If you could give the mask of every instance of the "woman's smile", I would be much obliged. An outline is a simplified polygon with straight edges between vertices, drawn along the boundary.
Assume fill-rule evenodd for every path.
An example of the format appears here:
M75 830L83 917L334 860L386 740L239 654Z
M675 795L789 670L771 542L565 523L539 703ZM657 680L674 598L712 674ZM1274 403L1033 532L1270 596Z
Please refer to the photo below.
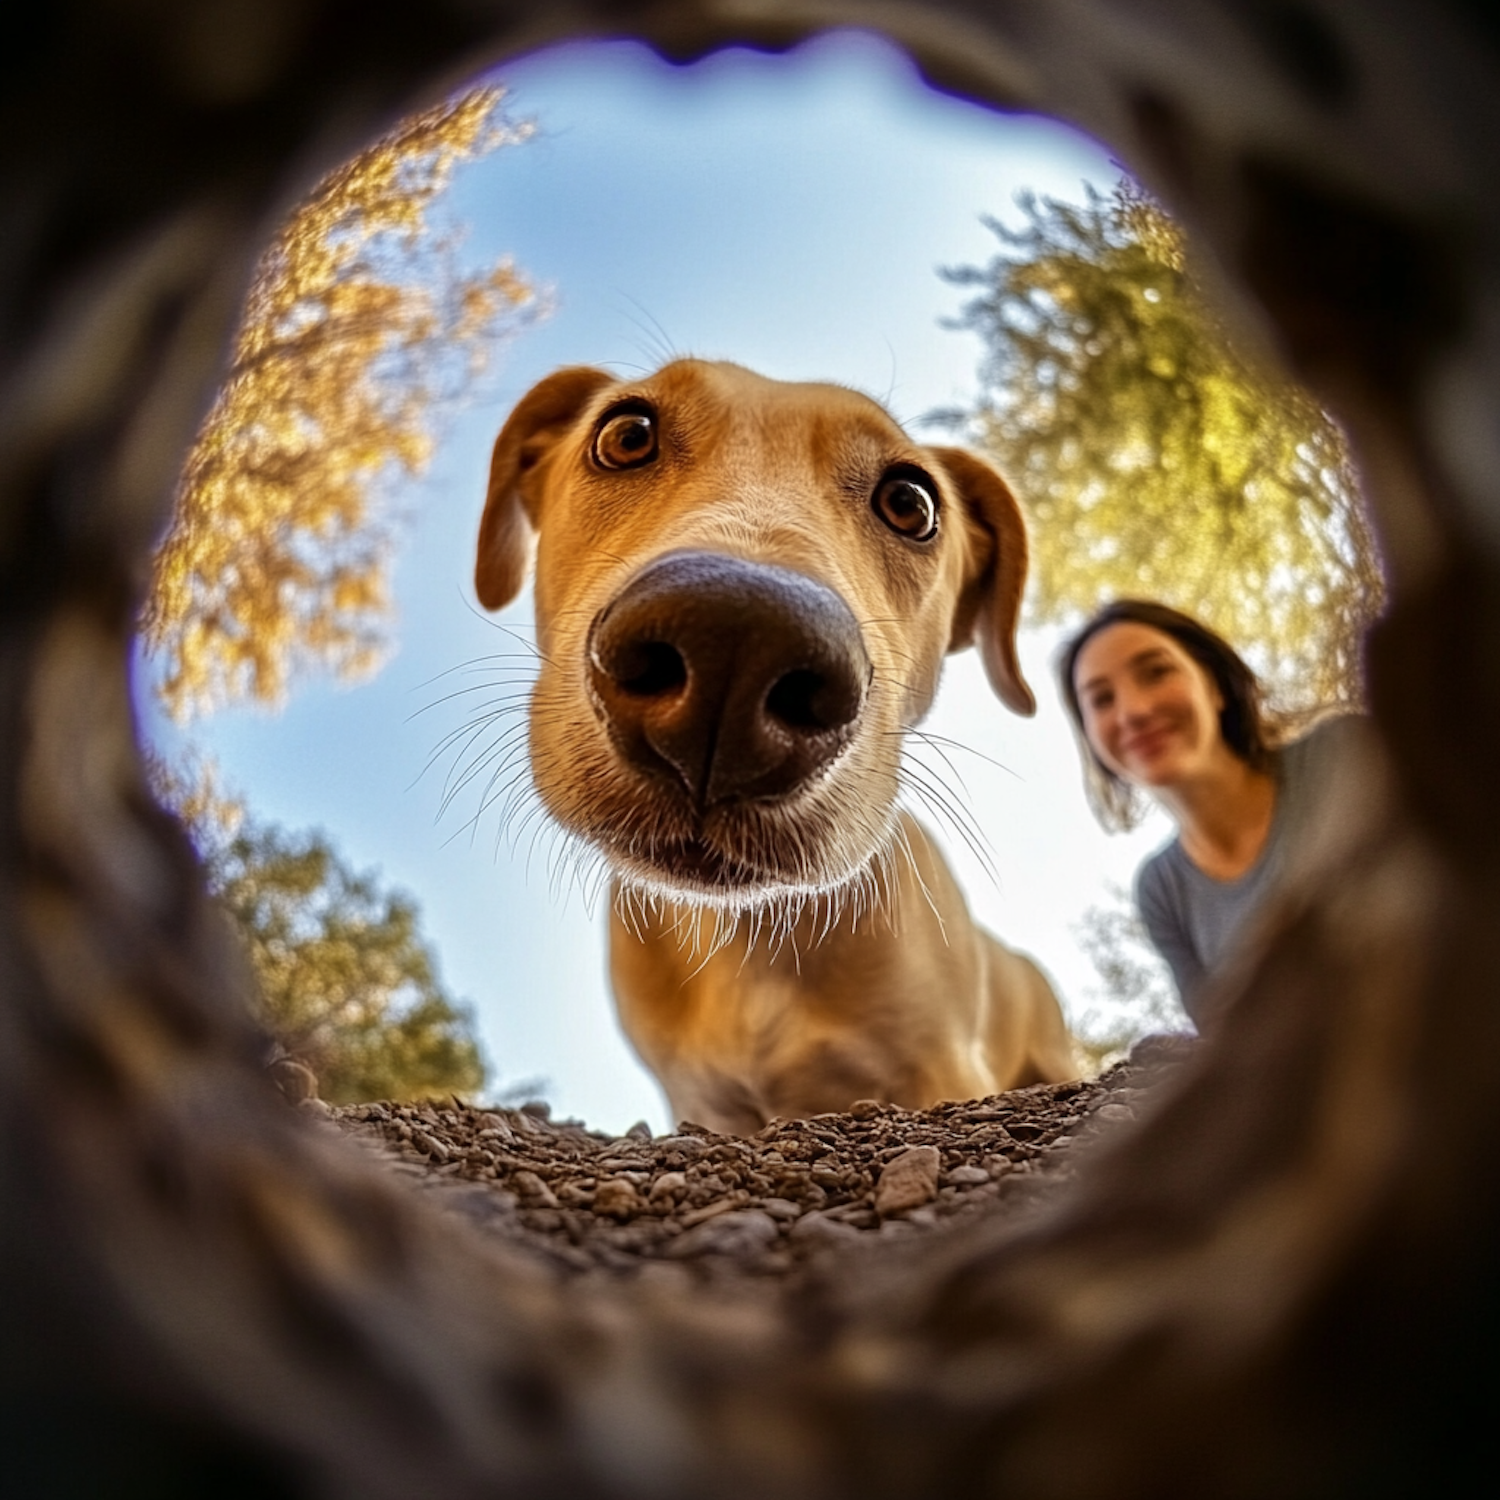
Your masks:
M1191 777L1221 744L1217 720L1223 702L1210 676L1172 638L1150 627L1129 621L1108 627L1089 640L1078 657L1076 671L1085 735L1103 763L1117 774L1147 786L1168 786Z
M1176 731L1171 724L1160 724L1124 737L1120 743L1120 754L1134 759L1150 761L1156 759L1171 746Z

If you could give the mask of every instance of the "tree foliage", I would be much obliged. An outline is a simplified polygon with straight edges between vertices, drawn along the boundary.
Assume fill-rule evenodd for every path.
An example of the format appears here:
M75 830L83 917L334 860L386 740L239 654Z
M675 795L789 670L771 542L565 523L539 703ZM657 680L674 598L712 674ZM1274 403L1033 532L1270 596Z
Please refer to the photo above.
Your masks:
M444 994L420 931L418 908L406 895L382 889L372 874L355 874L318 832L295 835L276 827L247 821L211 862L211 886L245 941L258 981L266 1025L291 1055L307 1062L318 1078L320 1094L331 1102L468 1094L483 1085L484 1073L469 1011Z
M1148 1034L1190 1032L1191 1026L1177 997L1169 969L1152 944L1129 893L1111 884L1108 904L1090 905L1074 927L1081 949L1093 964L1099 980L1091 1008L1073 1020L1074 1039L1097 1071L1125 1057L1135 1041Z
M486 86L411 118L322 181L286 223L257 268L224 384L187 461L170 530L158 552L142 628L149 648L162 659L159 696L177 719L241 698L278 703L295 674L317 666L347 677L371 671L384 651L390 608L391 518L379 507L377 490L395 474L420 472L431 453L433 418L471 384L500 342L541 311L536 292L508 258L479 271L461 269L456 231L439 226L429 213L459 164L532 133L500 115L501 89Z
M211 766L193 762L175 768L158 759L148 769L159 796L183 818L207 864L210 890L227 914L245 947L257 982L256 1002L264 1028L293 1056L315 1072L321 1096L332 1103L470 1094L484 1086L485 1072L469 1008L449 997L439 982L435 960L421 933L418 908L408 896L382 888L375 874L353 872L321 833L295 833L247 817L242 803L219 788Z
M1031 523L1034 559L1030 612L1034 622L1067 622L1122 594L1158 598L1200 616L1240 647L1290 708L1359 697L1362 633L1383 602L1380 566L1343 434L1304 392L1263 368L1238 346L1196 280L1180 230L1155 202L1124 182L1109 198L1090 189L1084 205L1031 197L1020 200L1027 222L1019 230L986 220L1004 248L986 265L945 271L955 284L980 288L955 321L985 342L980 399L972 410L944 415L965 425L1010 476Z

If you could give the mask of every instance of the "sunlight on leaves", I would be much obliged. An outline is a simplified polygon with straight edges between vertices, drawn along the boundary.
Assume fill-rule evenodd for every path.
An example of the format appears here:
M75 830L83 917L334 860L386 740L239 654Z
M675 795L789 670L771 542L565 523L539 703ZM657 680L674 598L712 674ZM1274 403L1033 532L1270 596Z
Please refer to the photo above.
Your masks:
M250 289L229 372L185 466L171 527L158 552L142 631L160 666L158 693L179 721L238 700L280 704L296 676L320 668L347 680L373 671L388 646L394 518L380 500L392 478L420 474L432 452L435 420L472 388L502 343L546 311L544 298L507 257L477 271L461 266L458 230L436 223L431 211L461 163L530 138L532 127L502 116L503 89L485 86L414 116L321 182L266 251Z
M421 931L419 907L408 895L385 887L377 873L354 871L322 832L292 832L248 815L242 799L223 789L214 763L191 754L175 763L151 756L147 773L158 798L182 820L205 864L210 893L227 916L253 971L255 1018L289 1055L313 1070L321 1097L331 1103L472 1095L485 1084L485 1072L471 1007L449 996L439 979L435 955Z
M981 396L972 409L938 414L992 453L1010 479L1028 516L1033 547L1031 621L1070 623L1116 596L1155 597L1201 617L1241 649L1287 710L1360 699L1362 636L1384 601L1381 567L1343 434L1308 395L1245 356L1202 293L1180 228L1133 184L1122 183L1110 197L1091 189L1082 206L1028 196L1020 201L1027 223L1015 231L987 220L1004 248L988 264L945 271L950 282L979 289L952 325L977 332L986 346Z

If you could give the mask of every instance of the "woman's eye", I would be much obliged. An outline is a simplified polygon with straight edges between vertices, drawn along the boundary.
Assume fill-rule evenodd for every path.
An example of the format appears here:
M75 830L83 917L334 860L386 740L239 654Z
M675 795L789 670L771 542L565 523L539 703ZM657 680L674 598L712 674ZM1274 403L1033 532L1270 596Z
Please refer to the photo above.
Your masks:
M878 516L890 529L913 541L926 542L936 536L938 528L939 508L934 485L923 477L900 473L885 476L873 494L872 506Z
M647 410L633 408L616 412L602 421L595 434L592 451L593 459L603 468L614 470L628 469L647 463L658 455L657 423L654 414Z

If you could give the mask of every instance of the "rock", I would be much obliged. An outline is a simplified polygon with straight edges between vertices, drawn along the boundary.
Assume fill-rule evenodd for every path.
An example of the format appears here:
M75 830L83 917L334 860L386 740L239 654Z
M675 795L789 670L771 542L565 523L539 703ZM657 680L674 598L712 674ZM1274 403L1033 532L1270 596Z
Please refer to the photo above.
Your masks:
M946 1174L948 1182L955 1185L977 1185L990 1181L990 1174L981 1167L969 1164L965 1164L954 1168Z
M526 1207L558 1208L558 1200L549 1186L533 1171L522 1169L513 1173L509 1183Z
M681 1215L678 1221L683 1228L691 1228L712 1218L733 1211L736 1206L733 1200L725 1198Z
M313 1070L303 1063L289 1056L281 1056L267 1067L267 1072L286 1102L298 1104L318 1096L318 1080Z
M533 1119L545 1122L549 1121L551 1117L551 1106L544 1100L530 1100L520 1105L520 1113Z
M1149 1079L1123 1064L1102 1080L1023 1091L912 1112L868 1099L846 1114L772 1122L750 1137L687 1133L659 1138L598 1132L508 1109L400 1104L334 1106L332 1119L378 1151L393 1174L453 1194L466 1181L495 1212L464 1211L467 1217L510 1243L538 1253L552 1272L634 1275L642 1266L671 1267L683 1277L700 1254L712 1255L713 1276L797 1277L810 1249L940 1232L1003 1194L1007 1214L1065 1175L1067 1130L1110 1129L1108 1104L1139 1114L1149 1104Z
M621 1178L611 1178L598 1182L594 1193L593 1206L595 1212L621 1219L632 1218L643 1210L645 1204L633 1184Z
M856 1119L864 1120L872 1118L880 1114L884 1107L879 1100L868 1099L856 1100L850 1107L849 1114Z
M877 1213L884 1217L907 1212L929 1202L936 1194L940 1164L940 1153L933 1146L915 1146L907 1149L887 1162L881 1171L875 1193L875 1206Z
M1125 1123L1135 1120L1135 1113L1128 1105L1117 1103L1107 1103L1100 1106L1095 1112L1094 1118L1102 1122L1117 1123Z
M444 1164L450 1156L446 1146L422 1129L417 1129L412 1132L412 1143L426 1155Z
M847 1223L831 1218L824 1211L814 1210L802 1215L792 1227L788 1234L794 1242L810 1244L850 1243L860 1238L860 1231Z
M788 1222L798 1219L803 1211L799 1205L787 1199L773 1196L764 1199L761 1204L762 1211L779 1221Z
M723 1213L688 1230L669 1243L664 1254L674 1259L709 1253L742 1256L752 1255L764 1249L778 1237L779 1231L775 1220L759 1209Z
M1189 1059L1197 1048L1198 1039L1196 1035L1183 1033L1158 1033L1138 1039L1130 1049L1129 1064L1138 1069L1169 1068Z
M691 1135L678 1134L657 1138L653 1145L663 1151L677 1151L686 1157L693 1157L704 1154L708 1149L703 1141Z
M625 1137L649 1142L654 1138L648 1122L639 1119L626 1130Z
M670 1171L661 1174L651 1186L648 1196L651 1202L657 1202L682 1195L687 1190L687 1179L684 1173Z

